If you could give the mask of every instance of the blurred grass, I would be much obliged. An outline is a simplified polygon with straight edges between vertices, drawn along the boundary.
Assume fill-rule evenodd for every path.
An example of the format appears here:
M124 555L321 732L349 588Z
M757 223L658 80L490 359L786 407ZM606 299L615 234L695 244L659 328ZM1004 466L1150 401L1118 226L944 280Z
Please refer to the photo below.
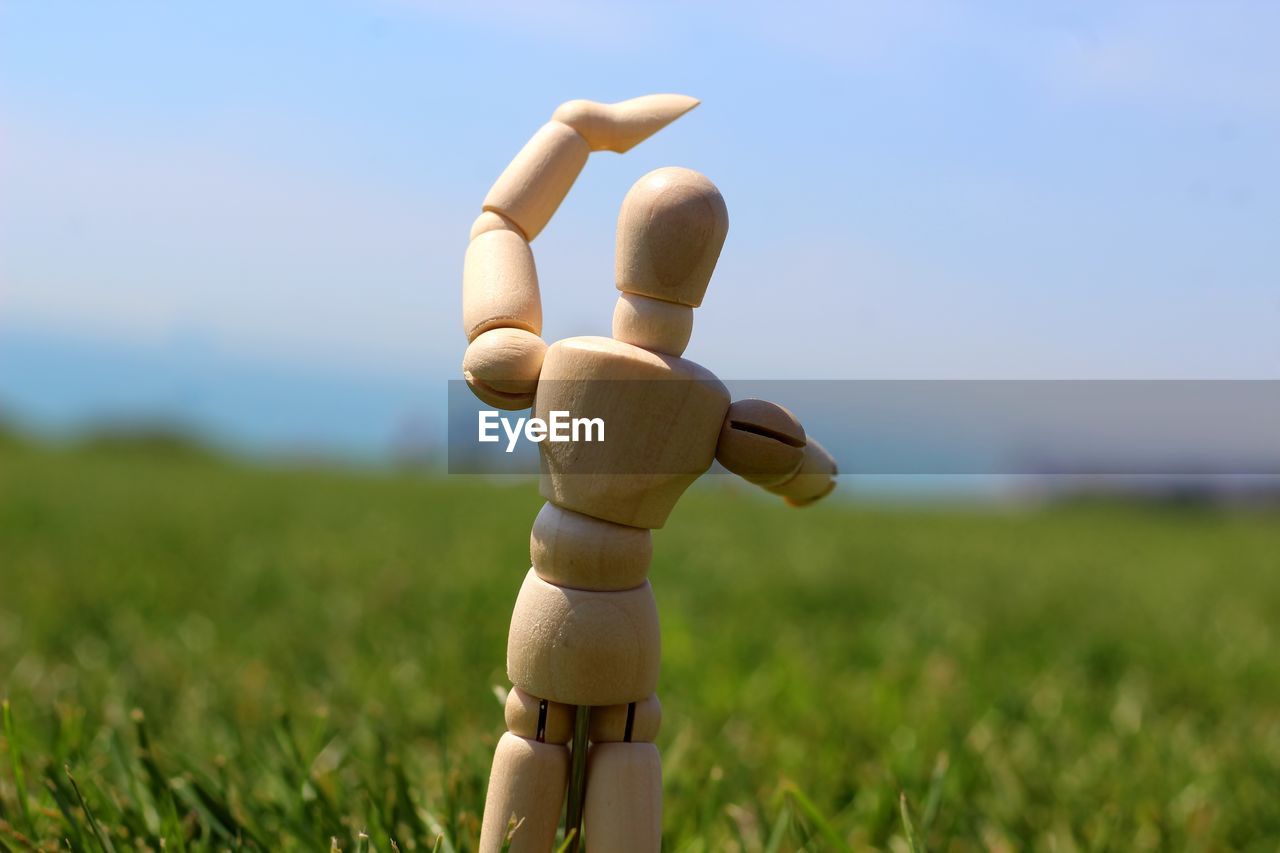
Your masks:
M796 512L738 488L694 489L656 540L653 578L663 624L665 848L672 851L893 849L1276 850L1280 830L1280 514L1100 505L1033 509L864 507L831 503ZM118 442L58 450L0 441L0 692L9 698L0 757L0 850L68 844L77 849L394 849L473 850L492 747L501 731L505 628L527 559L527 530L540 504L535 487L412 475L249 467L174 447L134 447Z

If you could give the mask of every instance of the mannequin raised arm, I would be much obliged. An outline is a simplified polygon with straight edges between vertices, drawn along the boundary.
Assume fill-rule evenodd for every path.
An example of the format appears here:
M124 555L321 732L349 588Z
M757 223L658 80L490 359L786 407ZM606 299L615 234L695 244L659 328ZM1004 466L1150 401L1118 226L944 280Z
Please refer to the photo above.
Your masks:
M610 105L577 99L561 105L513 159L488 192L481 213L472 226L463 274L463 325L469 344L463 362L463 375L474 394L488 404L504 409L526 409L532 402L547 344L541 339L542 313L536 268L529 243L541 232L568 192L592 151L627 151L697 105L698 100L679 94L647 95Z
M716 459L728 470L782 497L793 506L804 506L825 497L836 485L837 468L834 460L822 446L807 436L796 418L785 408L763 400L749 398L734 402L727 412L717 444Z

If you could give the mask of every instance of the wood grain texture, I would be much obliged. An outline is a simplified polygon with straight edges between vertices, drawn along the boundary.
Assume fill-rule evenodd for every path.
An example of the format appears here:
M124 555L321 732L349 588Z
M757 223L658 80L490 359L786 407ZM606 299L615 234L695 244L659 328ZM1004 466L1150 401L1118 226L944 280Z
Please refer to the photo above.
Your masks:
M611 104L579 99L566 102L556 109L551 118L572 127L586 139L592 151L610 150L622 154L700 104L696 98L677 94L656 94L643 96Z
M507 848L514 853L547 853L552 849L565 796L569 763L569 749L562 745L537 742L506 732L499 741L494 757L488 788L479 847L481 853L496 853ZM512 820L518 824L512 835L509 848L503 847Z
M644 743L654 741L660 729L662 716L661 705L655 693L634 704L634 711L630 711L630 704L614 705L592 709L590 720L590 741L598 743L627 741L627 723L629 715L631 720L629 742Z
M527 739L537 740L539 722L542 718L541 699L514 686L508 693L504 709L504 718L509 732ZM560 744L568 743L572 738L576 709L562 703L547 701L542 740L547 743Z
M734 402L729 408L717 442L716 459L728 470L757 485L766 486L780 485L793 477L803 461L806 438L805 431L793 414L781 406L760 399L745 399Z
M606 591L632 589L645 583L652 555L652 536L650 530L617 524L565 509L548 502L537 515L530 536L530 550L533 566L539 577L558 586L589 590Z
M729 224L727 208L719 191L705 175L686 168L664 167L648 173L630 188L621 206L616 235L615 276L617 289L695 308L701 304L726 237Z
M680 356L688 345L693 329L693 310L687 306L655 299L638 294L623 292L616 303L612 321L612 338L652 351L673 356Z
M507 649L507 669L510 682L531 695L571 705L615 705L641 700L654 692L659 672L660 634L656 606L649 583L628 591L602 592L568 589L545 582L530 568L520 591L512 616Z
M534 259L528 243L521 234L507 229L496 229L482 232L470 242L464 260L463 287L463 328L469 342L488 330L498 328L518 328L539 336L542 330L542 313L538 280Z
M550 411L563 410L578 416L603 418L607 430L603 443L541 443L542 471L539 487L544 498L564 508L632 527L660 528L687 487L710 466L729 401L728 390L710 371L688 360L653 352L608 338L581 337L562 340L547 349L534 406L535 414L546 419Z
M515 157L499 177L484 199L483 210L498 212L513 221L530 241L534 240L556 211L587 161L590 151L587 141L574 129L559 121L551 121L541 127Z
M533 402L546 349L546 343L535 334L522 329L498 328L482 333L467 348L462 364L463 376L473 393L483 401L500 409L516 410L529 408Z
M612 853L658 853L661 845L662 806L661 761L657 748L651 743L601 743L592 745L588 758L588 781L584 817L584 838L590 850Z
M800 467L794 476L780 485L767 487L768 491L782 495L791 506L805 506L823 498L835 488L838 471L834 458L815 440L811 438L806 443L804 457Z
M518 234L527 240L527 236L519 228L515 223L501 214L494 211L483 211L473 223L469 236L469 240L473 240L482 233L497 230L508 230Z

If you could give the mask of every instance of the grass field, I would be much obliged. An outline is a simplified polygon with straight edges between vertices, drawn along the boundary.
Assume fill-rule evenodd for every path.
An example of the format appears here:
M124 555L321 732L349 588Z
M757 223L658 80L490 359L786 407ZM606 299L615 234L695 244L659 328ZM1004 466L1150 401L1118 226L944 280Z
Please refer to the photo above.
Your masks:
M665 848L674 851L895 849L1277 850L1280 833L1280 515L1094 504L1036 509L874 507L833 503L798 512L737 489L713 487L693 491L659 535L652 575L663 624ZM9 698L0 758L0 843L4 848L227 849L393 849L473 850L492 746L501 731L505 630L527 559L527 530L540 504L535 487L391 474L247 467L195 453L107 447L54 450L9 441L0 451L0 689Z

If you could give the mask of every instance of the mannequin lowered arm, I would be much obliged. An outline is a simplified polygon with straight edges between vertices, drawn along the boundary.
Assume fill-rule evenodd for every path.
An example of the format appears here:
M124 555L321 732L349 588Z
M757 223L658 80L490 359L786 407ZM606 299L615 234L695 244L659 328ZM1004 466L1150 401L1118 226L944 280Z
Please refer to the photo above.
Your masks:
M745 399L733 403L728 410L717 445L716 458L726 469L782 497L792 506L805 506L827 496L836 486L837 465L830 454L812 438L807 437L803 428L791 412L778 405L760 399Z

